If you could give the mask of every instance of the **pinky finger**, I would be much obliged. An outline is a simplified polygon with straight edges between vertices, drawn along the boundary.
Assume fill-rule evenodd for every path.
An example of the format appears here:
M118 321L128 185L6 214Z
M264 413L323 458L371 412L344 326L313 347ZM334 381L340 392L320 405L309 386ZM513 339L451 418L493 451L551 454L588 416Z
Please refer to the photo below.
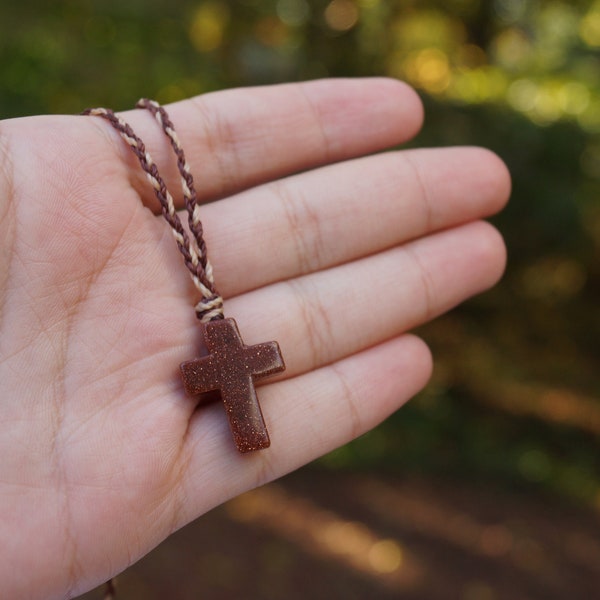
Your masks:
M300 376L260 387L259 394L271 436L270 449L246 455L238 455L228 432L223 406L212 406L197 413L190 424L188 435L189 453L183 483L183 502L178 513L182 519L181 526L218 504L238 494L279 477L344 444L373 428L423 388L431 375L432 363L429 349L420 338L407 334L361 352L338 362Z

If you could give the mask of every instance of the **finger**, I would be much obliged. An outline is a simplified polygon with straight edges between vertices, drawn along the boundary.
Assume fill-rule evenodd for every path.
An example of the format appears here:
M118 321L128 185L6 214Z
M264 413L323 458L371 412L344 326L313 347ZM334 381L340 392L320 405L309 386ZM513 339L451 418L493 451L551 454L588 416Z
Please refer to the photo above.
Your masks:
M222 407L215 405L201 410L191 421L186 444L186 470L180 494L179 527L215 505L246 490L276 478L351 440L372 428L396 410L425 385L431 373L431 356L425 344L414 336L407 335L370 349L334 364L293 379L279 382L261 388L260 395L272 441L270 449L240 456L233 445ZM216 490L208 492L206 485L207 480L220 482Z
M447 230L367 258L290 281L273 285L228 301L228 313L236 319L248 344L275 338L280 343L287 367L282 377L290 377L330 363L391 338L428 321L496 283L504 270L506 254L502 238L492 226L484 222L477 222Z
M434 231L488 216L501 209L509 198L510 180L507 169L497 156L487 150L476 148L450 148L407 151L373 156L326 167L251 190L232 198L203 207L205 233L220 291L225 296L235 295L270 283L326 268L377 252Z
M256 184L319 165L383 149L405 141L414 135L422 123L422 105L416 93L407 85L395 80L379 78L345 80L339 79L220 91L173 104L167 107L191 167L200 199L207 200L223 197ZM144 141L174 195L179 199L179 179L172 150L165 135L152 116L147 111L135 110L122 115ZM157 208L153 193L130 150L114 135L113 140L128 163L134 185L148 205Z

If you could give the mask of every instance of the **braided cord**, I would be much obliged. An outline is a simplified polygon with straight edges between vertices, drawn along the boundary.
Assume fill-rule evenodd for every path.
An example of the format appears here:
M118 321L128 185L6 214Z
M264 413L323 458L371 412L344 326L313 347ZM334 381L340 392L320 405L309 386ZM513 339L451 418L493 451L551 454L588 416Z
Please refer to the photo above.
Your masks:
M116 600L116 584L114 578L106 582L104 591L104 595L103 600Z
M141 139L137 136L129 124L111 110L104 108L88 109L81 114L104 118L115 128L134 153L154 190L156 196L161 206L162 214L170 227L185 264L190 272L193 282L202 297L195 307L196 316L203 322L223 318L223 299L215 288L212 266L208 260L193 178L174 127L164 108L153 100L141 99L136 106L150 111L156 119L167 136L176 155L190 231L193 236L192 240L183 227L175 208L173 199L156 165Z

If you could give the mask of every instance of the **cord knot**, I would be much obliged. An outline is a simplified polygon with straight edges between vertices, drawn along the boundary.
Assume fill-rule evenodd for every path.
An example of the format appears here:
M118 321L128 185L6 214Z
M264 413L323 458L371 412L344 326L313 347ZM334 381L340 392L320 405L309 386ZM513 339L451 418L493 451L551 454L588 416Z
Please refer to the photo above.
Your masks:
M195 310L197 317L201 322L206 323L213 320L224 318L223 299L220 295L216 294L208 297L204 297L195 305Z

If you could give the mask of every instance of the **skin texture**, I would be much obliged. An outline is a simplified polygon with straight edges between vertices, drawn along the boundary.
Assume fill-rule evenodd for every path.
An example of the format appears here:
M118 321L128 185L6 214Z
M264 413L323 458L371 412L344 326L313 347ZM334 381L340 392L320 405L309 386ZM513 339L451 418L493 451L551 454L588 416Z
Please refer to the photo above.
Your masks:
M174 531L229 498L285 474L374 427L424 386L433 367L427 345L407 331L495 284L503 272L506 252L500 235L482 219L501 209L509 196L509 177L503 163L489 151L473 148L420 149L373 154L408 140L419 130L423 110L416 94L403 83L381 79L324 81L218 92L167 107L187 153L202 202L207 245L227 315L236 319L247 345L278 339L287 365L286 373L265 381L258 391L273 445L267 450L242 456L235 450L221 404L198 409L183 392L178 365L198 355L203 341L192 308L197 298L167 225L156 212L156 200L130 151L105 121L89 117L34 117L0 122L0 515L0 577L6 598L68 598L86 591L126 568ZM147 146L176 197L180 185L167 141L149 113L137 111L123 114Z

